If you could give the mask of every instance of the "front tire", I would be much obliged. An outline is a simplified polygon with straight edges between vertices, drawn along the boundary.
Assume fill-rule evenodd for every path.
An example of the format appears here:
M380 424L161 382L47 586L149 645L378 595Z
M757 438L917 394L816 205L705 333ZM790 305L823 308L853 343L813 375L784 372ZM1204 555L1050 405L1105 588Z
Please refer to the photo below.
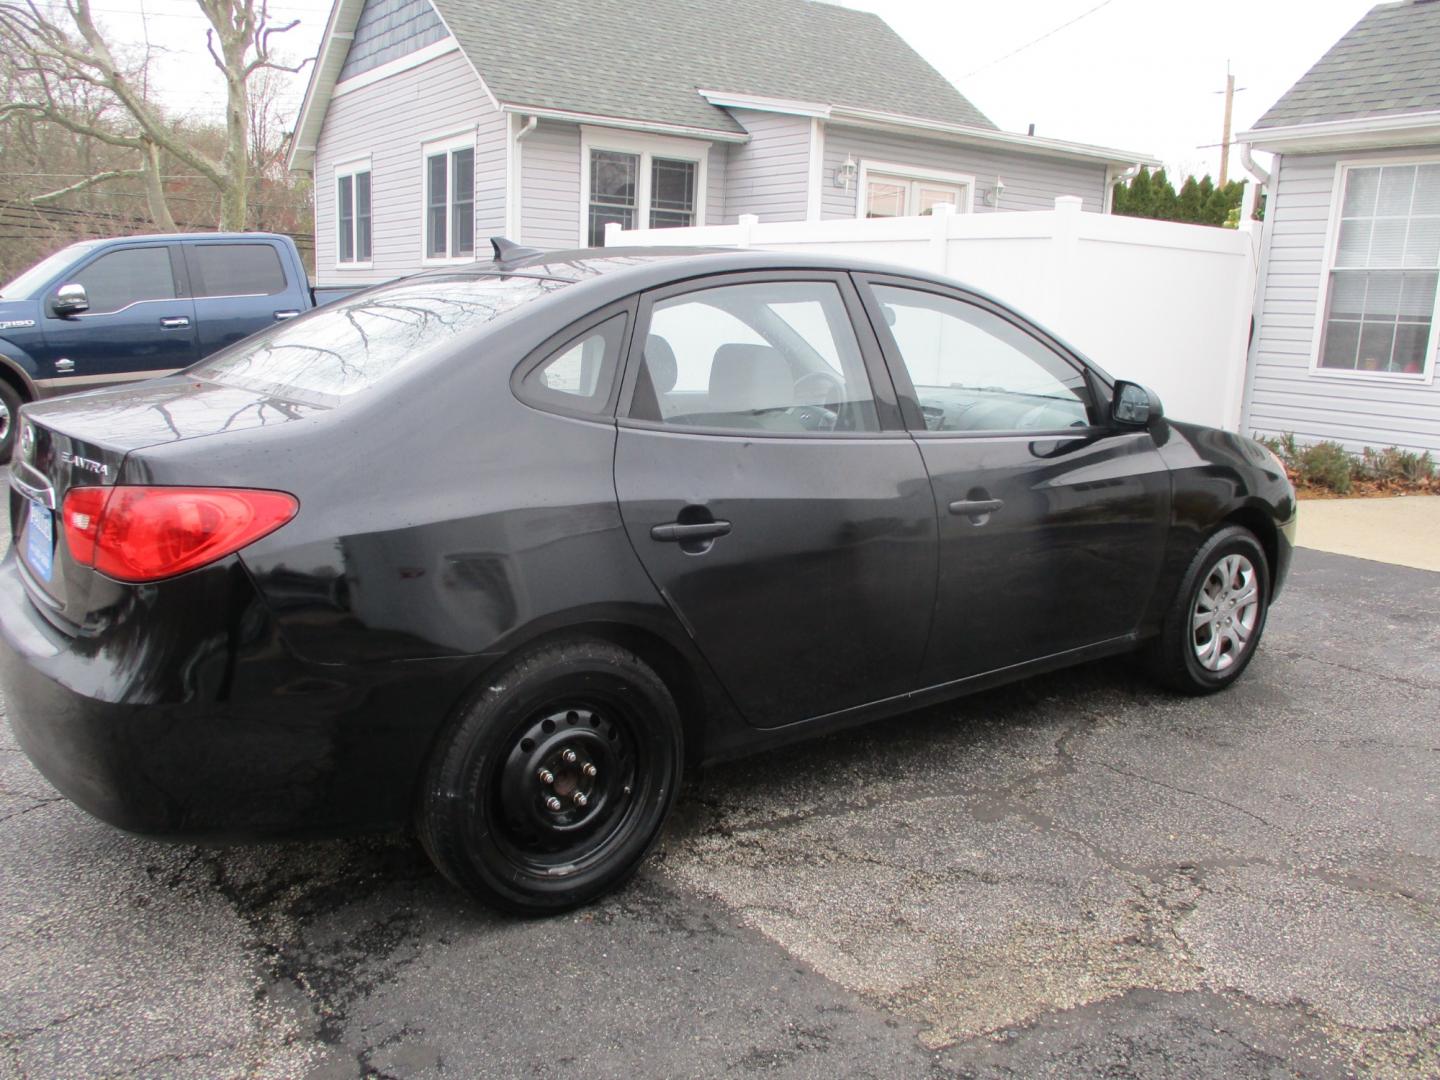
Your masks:
M1263 548L1253 533L1240 526L1227 526L1210 537L1193 557L1164 621L1161 634L1149 647L1148 659L1151 672L1164 686L1184 694L1201 695L1223 690L1238 679L1252 659L1266 624L1271 589L1268 563Z
M488 677L433 753L417 813L419 838L437 867L453 883L489 905L514 913L540 915L562 912L588 903L620 885L634 873L654 842L674 800L681 773L683 748L677 707L665 683L636 655L607 641L579 640L544 645L520 656L499 673Z
M0 378L0 465L10 463L15 446L20 423L19 411L23 401L19 393L6 381Z

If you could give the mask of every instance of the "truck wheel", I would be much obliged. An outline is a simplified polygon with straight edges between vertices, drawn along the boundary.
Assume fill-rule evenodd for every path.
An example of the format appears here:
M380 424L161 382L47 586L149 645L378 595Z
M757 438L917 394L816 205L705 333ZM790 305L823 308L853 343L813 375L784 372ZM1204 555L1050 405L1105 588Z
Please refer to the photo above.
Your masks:
M578 639L544 645L524 653L484 681L483 688L461 711L434 751L417 807L417 832L432 860L451 882L488 904L514 913L538 915L561 912L591 901L620 885L634 872L654 842L674 800L682 766L682 736L676 704L664 682L632 652L605 641Z
M0 380L0 465L8 463L11 459L19 427L19 410L23 402L18 392L7 382Z

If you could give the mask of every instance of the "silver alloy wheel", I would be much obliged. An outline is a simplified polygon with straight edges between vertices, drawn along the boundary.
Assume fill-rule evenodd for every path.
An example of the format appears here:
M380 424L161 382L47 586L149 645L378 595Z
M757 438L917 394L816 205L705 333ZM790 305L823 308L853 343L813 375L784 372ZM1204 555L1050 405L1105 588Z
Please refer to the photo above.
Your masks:
M1199 588L1192 609L1192 643L1197 659L1204 668L1213 672L1223 672L1232 667L1252 644L1254 631L1260 614L1260 587L1255 567L1245 555L1231 554L1223 557L1212 567Z
M0 399L0 444L9 436L12 420L11 412L3 399Z

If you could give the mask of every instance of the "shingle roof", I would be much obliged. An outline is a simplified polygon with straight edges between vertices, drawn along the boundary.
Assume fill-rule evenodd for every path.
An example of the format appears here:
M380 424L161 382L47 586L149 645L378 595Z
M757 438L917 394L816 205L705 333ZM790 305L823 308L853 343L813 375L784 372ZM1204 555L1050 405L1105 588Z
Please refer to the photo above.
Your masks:
M1440 0L1412 0L1408 2L1381 4L1370 11L1261 117L1255 126L1259 129L1344 119L1440 110Z
M743 130L729 114L700 97L698 89L877 110L917 118L994 129L995 125L913 50L878 16L812 0L727 0L723 3L673 0L431 0L497 99L503 103L734 132Z

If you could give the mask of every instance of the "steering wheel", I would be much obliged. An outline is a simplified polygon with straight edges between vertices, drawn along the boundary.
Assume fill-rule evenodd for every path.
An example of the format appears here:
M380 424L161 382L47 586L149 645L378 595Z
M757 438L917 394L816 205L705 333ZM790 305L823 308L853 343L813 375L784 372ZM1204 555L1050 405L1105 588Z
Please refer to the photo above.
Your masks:
M838 420L838 412L822 405L802 404L789 407L783 410L784 414L796 419L806 431L833 431Z
M803 405L823 406L827 411L833 411L845 400L845 384L841 377L829 371L815 370L802 375L794 384L794 393L797 401Z

